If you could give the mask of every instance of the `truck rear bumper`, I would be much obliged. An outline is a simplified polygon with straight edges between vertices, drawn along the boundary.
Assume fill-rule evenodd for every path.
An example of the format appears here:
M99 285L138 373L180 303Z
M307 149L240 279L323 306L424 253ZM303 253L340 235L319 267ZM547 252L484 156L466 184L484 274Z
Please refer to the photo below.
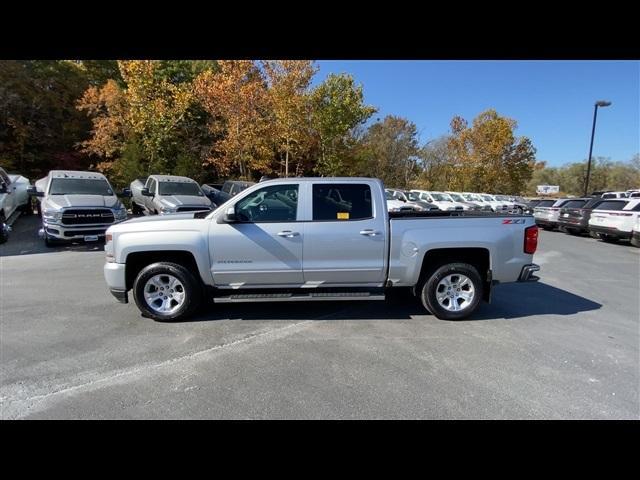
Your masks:
M520 275L518 279L519 282L534 281L538 281L540 278L532 274L540 270L540 266L533 264L528 264L523 267Z

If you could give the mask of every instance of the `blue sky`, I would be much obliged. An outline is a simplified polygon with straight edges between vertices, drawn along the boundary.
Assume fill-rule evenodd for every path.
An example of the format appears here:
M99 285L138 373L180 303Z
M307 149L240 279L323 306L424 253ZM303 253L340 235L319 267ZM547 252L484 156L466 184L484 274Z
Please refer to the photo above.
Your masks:
M585 160L588 154L594 102L601 99L612 101L611 107L599 108L593 155L607 157L613 160L627 160L640 151L640 62L634 61L341 61L317 61L318 71L313 84L321 82L330 73L350 73L364 88L365 102L380 108L374 119L390 114L406 117L417 125L422 143L449 132L449 122L454 115L461 115L470 122L479 112L493 107L501 114L515 119L518 123L517 135L529 136L537 150L537 158L555 166L566 163Z

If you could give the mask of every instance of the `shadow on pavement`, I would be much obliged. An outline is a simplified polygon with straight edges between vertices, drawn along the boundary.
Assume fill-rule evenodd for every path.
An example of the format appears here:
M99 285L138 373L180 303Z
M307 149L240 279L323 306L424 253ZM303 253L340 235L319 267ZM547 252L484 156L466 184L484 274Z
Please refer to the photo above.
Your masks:
M227 319L253 320L404 320L428 314L416 298L408 294L391 302L366 301L356 302L253 303L241 304L215 304L207 307L198 315L184 322L205 321L213 321ZM540 282L532 283L516 283L500 285L494 290L491 304L483 303L473 316L465 321L473 321L503 319L513 319L541 315L573 315L582 312L600 309L602 305L588 299Z

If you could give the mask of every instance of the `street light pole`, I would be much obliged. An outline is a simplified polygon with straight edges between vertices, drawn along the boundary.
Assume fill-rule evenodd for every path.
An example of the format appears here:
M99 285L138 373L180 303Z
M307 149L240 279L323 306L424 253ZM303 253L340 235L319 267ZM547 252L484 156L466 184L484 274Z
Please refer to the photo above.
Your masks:
M605 107L611 105L611 102L607 101L597 101L594 106L594 113L590 146L588 160L587 172L585 181L584 190L584 196L586 197L588 194L588 189L590 176L592 153L594 138L598 107Z

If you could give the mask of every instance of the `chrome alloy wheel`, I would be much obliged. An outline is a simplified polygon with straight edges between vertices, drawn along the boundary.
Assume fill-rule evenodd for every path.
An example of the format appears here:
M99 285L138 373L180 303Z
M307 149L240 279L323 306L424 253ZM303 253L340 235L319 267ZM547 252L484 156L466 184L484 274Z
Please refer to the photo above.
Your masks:
M179 279L169 274L159 274L150 278L146 283L144 287L144 298L148 306L157 313L166 314L171 314L178 310L183 304L185 300L185 290L183 285Z
M436 290L436 297L439 304L445 309L449 311L460 311L470 306L474 299L475 291L472 281L467 276L460 274L450 274L441 280L438 284Z

